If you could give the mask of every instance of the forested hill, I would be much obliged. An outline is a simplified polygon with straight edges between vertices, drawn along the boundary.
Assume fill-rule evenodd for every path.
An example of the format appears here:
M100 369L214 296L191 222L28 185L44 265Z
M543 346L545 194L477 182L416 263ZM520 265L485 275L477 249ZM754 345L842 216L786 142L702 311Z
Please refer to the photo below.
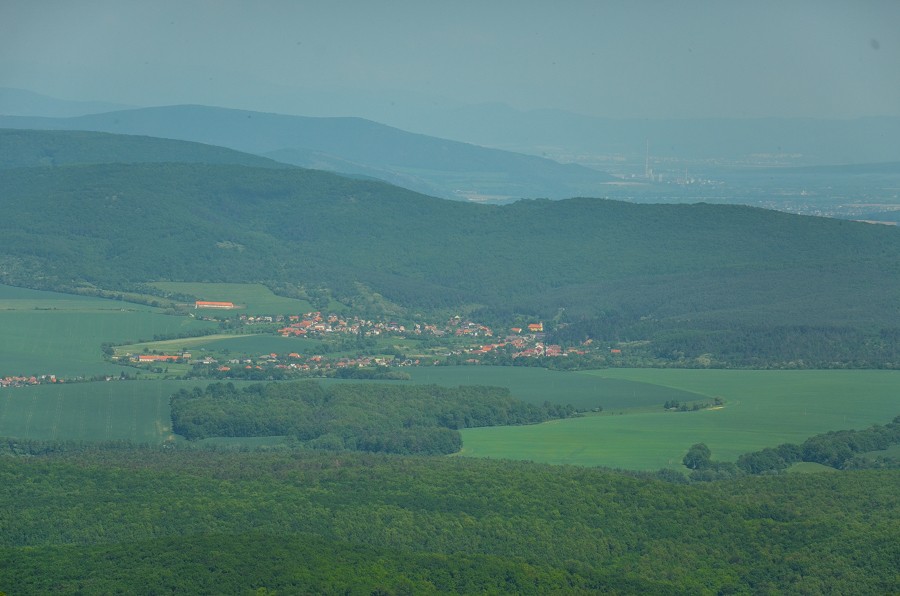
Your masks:
M864 324L896 326L900 296L900 234L896 228L789 214L740 206L698 205L641 205L594 199L521 201L507 206L476 205L431 198L378 182L354 180L322 172L201 164L109 164L88 166L9 169L0 178L2 281L56 288L84 281L107 287L150 280L275 281L327 286L345 297L365 287L403 305L424 308L477 304L491 309L554 316L564 308L567 316L578 317L614 312L645 321L741 320L775 324Z
M135 135L146 135L206 143L270 157L300 166L378 178L403 187L445 198L462 199L475 196L482 200L498 200L527 197L566 198L579 195L596 196L603 194L604 184L614 179L608 174L581 166L412 133L359 118L310 118L199 106L168 106L120 111L69 118L35 118L0 116L0 127L63 130L86 130Z
M225 148L193 142L157 138L82 131L53 131L0 129L0 170L17 167L112 163L176 162L243 165L267 168L287 168L291 166L266 158Z

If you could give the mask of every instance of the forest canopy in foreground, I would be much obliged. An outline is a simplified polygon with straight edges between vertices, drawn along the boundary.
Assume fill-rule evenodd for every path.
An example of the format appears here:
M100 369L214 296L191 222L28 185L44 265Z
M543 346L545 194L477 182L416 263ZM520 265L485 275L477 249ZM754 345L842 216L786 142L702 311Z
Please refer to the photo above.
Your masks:
M0 540L0 588L10 593L139 591L248 592L264 588L281 593L357 591L391 593L447 591L661 593L890 593L899 589L895 563L900 558L897 471L865 471L830 474L749 477L736 481L684 486L593 469L457 458L416 458L367 454L235 453L201 451L122 450L0 458Z

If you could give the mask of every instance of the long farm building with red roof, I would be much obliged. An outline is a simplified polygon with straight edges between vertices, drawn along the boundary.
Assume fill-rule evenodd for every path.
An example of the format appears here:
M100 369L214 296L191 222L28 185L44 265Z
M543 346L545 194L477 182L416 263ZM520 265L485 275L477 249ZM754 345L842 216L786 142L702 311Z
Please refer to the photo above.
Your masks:
M205 308L220 309L232 309L236 308L232 302L228 302L206 301L197 300L195 303L195 309Z

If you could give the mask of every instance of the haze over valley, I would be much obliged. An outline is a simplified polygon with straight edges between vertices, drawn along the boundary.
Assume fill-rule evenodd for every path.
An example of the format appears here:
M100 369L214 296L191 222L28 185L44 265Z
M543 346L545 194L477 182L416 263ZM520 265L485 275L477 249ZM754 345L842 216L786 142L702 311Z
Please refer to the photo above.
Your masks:
M15 0L0 5L0 424L0 593L376 594L487 593L733 594L898 593L900 442L900 41L900 6L892 2L635 3L575 2L562 6L523 3L287 2L34 3Z

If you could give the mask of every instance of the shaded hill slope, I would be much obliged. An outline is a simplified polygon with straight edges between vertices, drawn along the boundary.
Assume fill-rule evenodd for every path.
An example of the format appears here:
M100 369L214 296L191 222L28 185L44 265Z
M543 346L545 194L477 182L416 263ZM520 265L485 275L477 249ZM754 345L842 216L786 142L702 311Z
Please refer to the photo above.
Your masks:
M0 116L0 126L10 128L88 130L194 141L272 157L295 165L377 177L422 192L446 198L464 199L468 197L496 200L525 197L564 198L580 195L603 195L603 184L613 179L610 175L581 166L561 164L550 160L407 132L359 118L316 118L282 115L200 106L169 106L129 110L67 118L36 118Z
M266 158L220 147L199 143L142 136L121 135L83 131L56 131L0 129L0 169L37 166L56 166L82 164L174 162L243 165L267 168L286 168L291 166Z
M617 310L637 319L683 321L746 321L819 324L896 324L900 299L900 233L894 228L788 214L739 206L703 205L640 205L604 200L522 201L506 206L474 205L431 198L378 182L354 180L312 170L279 170L204 164L108 164L91 166L8 169L0 180L0 203L9 216L0 221L1 273L5 282L56 287L83 281L109 286L160 279L224 281L275 281L326 286L347 297L358 290L358 283L404 306L426 308L479 304L500 311L555 315L563 307L571 316L590 316Z

